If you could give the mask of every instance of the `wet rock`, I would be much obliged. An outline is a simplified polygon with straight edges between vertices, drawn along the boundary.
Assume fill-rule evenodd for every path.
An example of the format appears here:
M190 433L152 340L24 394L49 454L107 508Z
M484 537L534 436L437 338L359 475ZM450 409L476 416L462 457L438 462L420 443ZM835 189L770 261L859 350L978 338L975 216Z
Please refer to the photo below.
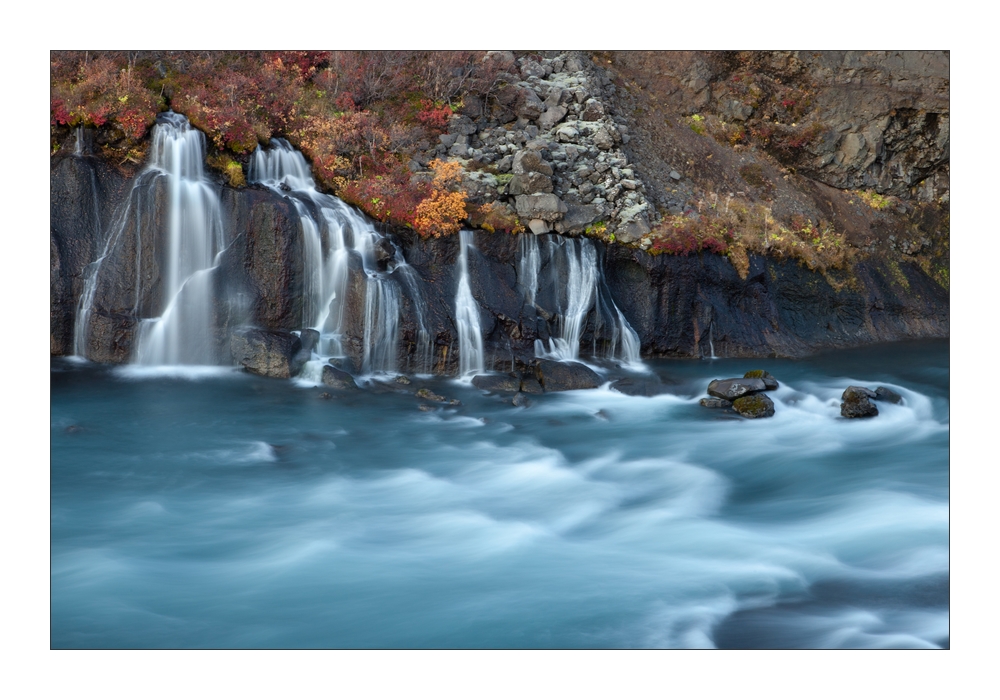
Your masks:
M521 380L516 374L506 374L504 375L478 375L472 378L472 385L483 391L498 392L509 392L514 393L520 391Z
M442 402L446 401L445 397L436 394L426 388L422 388L417 391L415 395L420 398L433 401Z
M330 365L325 365L322 370L321 380L323 384L332 388L341 390L356 389L358 388L353 376L346 372Z
M864 387L854 386L849 386L843 393L841 407L841 415L846 418L856 418L873 417L878 415L878 409L870 400L876 398L876 393Z
M411 385L411 380L404 375L401 375L396 377L394 381L399 384L406 385Z
M572 390L596 388L601 385L601 378L592 370L583 364L575 362L559 362L548 360L541 360L538 365L538 375L542 386L546 392L565 391Z
M281 378L289 378L297 375L303 363L297 358L301 347L301 339L290 332L249 329L242 329L234 332L231 337L230 347L234 360L252 373L262 376Z
M733 401L732 406L741 416L753 419L766 417L770 417L774 415L774 405L772 400L765 394L754 394L752 395L742 396Z
M896 404L903 404L903 397L896 392L883 386L878 386L875 390L875 400Z
M435 410L436 410L436 408L432 406L425 404L420 404L417 409L423 412L431 412Z
M515 406L522 407L526 407L531 405L531 401L525 393L521 392L517 392L512 398L511 403Z
M769 372L762 370L752 370L744 373L744 378L757 378L762 379L765 385L765 390L776 390L779 385L777 381Z
M520 391L521 393L530 394L542 394L544 390L537 378L533 373L525 373L521 375Z
M763 391L767 388L762 378L731 378L729 379L713 380L708 386L707 393L716 398L724 399L732 401L743 396Z
M713 398L704 398L699 401L701 406L714 409L729 409L733 407L733 402L725 399Z
M323 392L318 395L318 398L325 400L328 400L332 399L332 395L328 392Z

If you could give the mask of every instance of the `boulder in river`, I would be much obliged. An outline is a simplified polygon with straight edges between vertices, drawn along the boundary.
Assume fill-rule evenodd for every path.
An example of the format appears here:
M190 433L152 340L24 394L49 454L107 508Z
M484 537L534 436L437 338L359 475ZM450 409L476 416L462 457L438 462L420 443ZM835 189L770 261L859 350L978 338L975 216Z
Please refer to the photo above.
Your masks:
M903 397L896 392L883 386L878 386L875 390L875 400L896 404L900 404L903 403Z
M762 378L728 378L730 379L713 380L709 385L707 391L713 397L732 401L740 397L760 392L766 390L766 384Z
M753 419L773 416L775 411L773 401L765 394L760 393L756 394L746 395L733 400L732 406L741 416Z
M522 392L517 392L512 399L512 405L520 407L525 407L529 406L531 402L527 395Z
M777 380L768 372L764 370L752 370L744 373L744 378L757 378L762 379L765 385L765 390L775 390L779 387Z
M533 373L525 372L521 374L520 392L527 394L540 394L544 391L537 377Z
M714 398L702 398L699 403L704 407L716 409L729 409L733 407L733 402L725 399L721 399L712 397Z
M667 390L663 383L657 378L640 378L626 377L613 382L610 388L629 396L639 396L650 397L662 394L667 393Z
M856 418L873 417L878 415L878 409L870 400L876 398L876 393L864 387L854 386L849 386L843 393L841 407L841 415L846 418Z
M332 388L341 390L348 389L356 389L358 388L353 376L346 372L330 365L324 365L321 376L321 380L323 384Z
M234 359L252 373L263 376L287 379L296 375L303 366L299 355L302 345L299 337L289 332L279 331L268 331L253 329L240 329L231 334L230 347Z
M517 374L509 373L511 374L493 375L478 375L472 378L472 385L483 391L516 393L520 390L521 382L520 378Z
M588 367L579 362L558 362L550 360L541 360L537 367L540 383L546 392L564 391L571 390L597 388L601 383L601 377Z

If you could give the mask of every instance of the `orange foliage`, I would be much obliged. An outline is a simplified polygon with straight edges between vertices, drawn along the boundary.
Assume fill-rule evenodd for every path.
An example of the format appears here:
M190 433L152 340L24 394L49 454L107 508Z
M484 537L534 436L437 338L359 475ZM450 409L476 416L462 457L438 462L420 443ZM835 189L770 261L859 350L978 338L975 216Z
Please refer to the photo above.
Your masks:
M418 204L413 227L423 238L455 234L468 216L466 208L466 194L460 190L461 182L461 165L456 162L447 162L435 159L429 164L435 175L432 184L432 191L429 197Z

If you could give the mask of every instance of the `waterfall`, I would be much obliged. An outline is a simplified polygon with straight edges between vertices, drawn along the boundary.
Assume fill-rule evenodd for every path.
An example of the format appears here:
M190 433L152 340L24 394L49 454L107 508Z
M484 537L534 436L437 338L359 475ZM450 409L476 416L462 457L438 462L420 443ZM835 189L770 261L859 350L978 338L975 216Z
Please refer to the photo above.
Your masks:
M458 258L459 280L455 303L456 309L456 322L459 338L459 376L467 377L484 371L484 350L478 305L472 295L469 283L468 262L468 250L473 241L473 232L463 229L460 233L460 253Z
M160 317L143 320L135 359L139 364L154 365L191 364L214 364L218 361L213 346L213 289L211 271L218 255L225 247L219 197L204 174L205 136L192 128L184 116L173 113L161 115L154 130L148 168L159 171L167 180L168 204L163 277L163 293L166 304Z
M432 352L430 334L426 326L426 312L416 276L397 247L387 260L382 236L371 223L339 199L318 191L305 158L284 139L272 139L269 150L258 148L253 155L249 172L249 181L263 184L293 202L300 221L304 240L304 324L320 332L319 356L343 357L344 328L351 255L359 257L365 276L362 373L396 372L400 332L400 291L397 279L405 284L414 302L418 324L417 371L429 371ZM377 252L383 253L381 266Z
M161 271L163 310L159 317L142 319L133 352L133 362L150 365L179 364L215 364L218 360L214 347L214 294L211 272L225 244L218 196L204 173L205 138L202 133L192 128L186 118L173 112L159 114L153 132L148 164L135 180L126 203L110 226L101 256L87 267L74 330L74 354L85 357L96 292L103 264L132 224L135 228L135 295L131 316L140 315L142 256L154 253L142 250L142 232L158 227L157 206L157 180L165 184L166 200Z
M523 233L519 243L518 282L524 291L526 303L534 304L538 291L542 266L548 264L557 313L556 327L557 335L551 338L547 349L541 339L535 341L535 356L562 361L579 361L581 340L589 314L594 313L594 341L591 350L591 356L617 360L637 367L641 366L639 338L614 301L603 275L603 264L592 241L585 238L566 238L556 235L537 236ZM543 240L543 247L537 242Z

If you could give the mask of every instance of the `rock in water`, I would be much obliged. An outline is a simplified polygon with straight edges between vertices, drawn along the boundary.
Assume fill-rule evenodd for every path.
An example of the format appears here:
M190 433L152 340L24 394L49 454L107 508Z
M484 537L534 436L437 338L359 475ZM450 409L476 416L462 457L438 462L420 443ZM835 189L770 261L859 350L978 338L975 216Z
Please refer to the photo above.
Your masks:
M842 394L841 415L846 418L854 418L873 417L878 415L878 408L872 403L871 399L876 398L876 393L864 387L850 386Z
M779 387L777 380L768 372L764 370L751 370L744 374L744 378L758 378L763 380L765 385L765 390L775 390Z
M732 401L740 397L763 391L767 388L763 379L759 378L731 378L729 379L713 380L708 386L707 393L716 398Z
M506 392L515 393L520 390L520 378L514 374L507 374L503 375L478 375L472 378L472 385L481 390L493 392Z
M526 372L521 375L520 392L528 394L539 394L543 393L543 389L537 378L533 373Z
M532 403L526 394L521 392L517 392L512 399L512 405L520 407L527 407Z
M725 399L713 398L704 398L699 401L701 406L716 409L728 409L733 407L733 402Z
M548 360L541 360L538 365L538 371L541 384L545 392L561 391L596 388L601 384L600 376L583 364L575 362L559 362Z
M875 400L887 402L895 404L901 404L903 400L902 396L896 392L883 386L878 386L875 390Z
M628 377L617 380L613 383L610 388L627 395L632 396L639 396L650 397L662 394L667 393L667 389L658 378L649 379L645 378L635 378Z
M325 365L322 370L321 380L325 385L335 389L357 389L357 386L351 374L330 365Z
M438 402L442 402L446 401L446 398L440 395L435 394L426 388L422 388L417 391L415 395L419 398Z
M230 346L234 359L252 373L263 376L287 379L298 374L303 362L299 355L302 345L299 337L289 332L277 331L265 331L253 329L242 329L234 332L231 337Z
M772 400L764 394L755 394L740 397L733 401L732 406L738 413L744 417L753 419L757 418L770 417L774 415L774 405Z

